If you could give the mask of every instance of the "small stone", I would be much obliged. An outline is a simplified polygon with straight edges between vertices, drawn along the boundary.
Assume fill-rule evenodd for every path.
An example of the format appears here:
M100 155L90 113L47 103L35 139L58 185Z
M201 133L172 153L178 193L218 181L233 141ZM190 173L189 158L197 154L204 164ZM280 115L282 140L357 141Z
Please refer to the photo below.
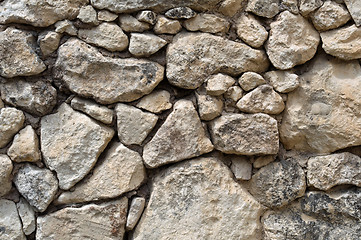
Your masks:
M252 164L248 161L246 157L240 156L232 156L231 159L231 169L234 175L237 180L250 180L252 175Z
M1 234L0 236L2 240L26 240L26 238L22 230L22 224L20 219L18 213L15 203L11 201L4 199L0 199L0 224Z
M307 16L312 12L316 10L323 5L323 0L300 0L299 3L299 8L300 12L303 16Z
M43 55L43 56L47 56L54 52L58 48L62 34L52 31L48 31L41 34L40 35L38 38L38 42Z
M245 0L226 0L222 2L221 2L219 7L218 10L221 13L229 17L233 17L236 13L244 8L247 3L247 1Z
M133 229L139 220L143 212L145 205L145 199L141 197L137 197L132 200L129 211L127 219L126 228L127 231L133 230Z
M252 14L242 14L240 18L236 21L237 34L244 42L253 47L258 48L262 46L267 39L268 37L268 33L266 29L262 26L260 21L255 18Z
M164 90L160 90L158 91L154 91L148 95L144 96L139 102L136 106L139 108L155 113L159 113L168 109L172 108L172 104L170 101L170 94L168 91Z
M230 87L235 83L235 79L229 76L224 74L218 73L218 74L210 76L206 81L206 88L207 94L217 96L221 95L227 91L229 87Z
M5 107L5 106L1 98L0 99L0 109ZM0 86L1 86L1 85L0 84Z
M241 86L243 90L248 91L249 91L259 86L267 83L263 77L259 74L254 72L247 72L243 74L238 80L239 85Z
M74 109L82 112L97 120L106 124L111 124L113 120L113 110L110 109L104 106L98 104L90 100L77 97L76 97L72 99L71 103L71 107Z
M288 93L296 89L299 85L299 76L289 71L271 71L264 74L266 79L273 87L277 92L284 93Z
M147 10L143 11L140 11L137 15L136 17L139 21L148 23L152 25L154 25L156 23L157 19L157 14L152 11Z
M230 24L226 19L213 14L202 13L190 19L183 22L184 27L189 31L198 31L212 33L225 33L229 30Z
M23 112L14 108L9 107L5 107L5 108L0 109L0 148L2 148L6 146L13 138L13 137L23 126L25 119Z
M189 19L195 17L197 14L191 8L187 7L177 7L169 10L165 13L165 16L172 19Z
M179 32L182 28L182 27L179 21L177 20L169 19L163 16L159 16L156 23L154 27L154 32L157 34L175 34Z
M347 8L351 15L357 27L360 27L361 25L361 2L357 0L344 0L345 5L346 3Z
M66 33L72 36L77 36L77 34L78 30L75 27L71 21L67 20L62 20L64 21L60 21L55 24L55 32L60 33Z
M150 29L151 27L151 25L147 23L138 21L136 18L130 15L126 14L127 15L120 15L119 18L119 24L123 31L128 32L143 32Z
M118 15L106 10L102 10L98 12L98 20L101 21L110 22L115 21L118 17Z
M95 25L98 25L99 23L97 19L97 13L95 9L90 5L85 6L81 7L78 16L76 17L84 23Z
M281 0L281 6L280 4L281 11L284 10L290 11L290 12L294 14L298 14L299 13L298 4L298 0Z
M167 44L167 41L155 35L151 34L131 33L129 48L129 52L135 56L140 57L147 57L157 52Z
M197 102L198 106L198 110L200 117L201 120L209 121L212 120L220 115L221 115L223 108L223 102L221 98L214 96L200 94L196 94Z
M34 211L27 201L23 198L21 198L19 202L18 204L17 202L17 208L22 224L22 228L25 235L29 235L33 233L35 231L36 227L36 222L35 213Z
M0 154L0 197L1 197L5 195L11 190L12 186L12 175L13 166L12 162L8 156L4 154Z
M255 168L259 168L263 167L267 165L275 160L275 157L272 155L268 155L264 156L261 156L257 157L253 163L253 167Z
M281 0L249 0L248 3L246 10L247 11L252 12L257 15L262 17L271 18L272 18L279 13L280 9L279 7L280 1Z
M237 102L243 95L243 90L238 86L233 86L229 88L228 88L227 92L224 95L225 98L228 99L232 100L232 102Z
M78 32L78 37L88 43L93 44L97 46L102 47L110 51L121 51L125 50L128 46L128 38L126 34L122 30L119 26L114 23L101 23L100 25L94 28L90 29L80 29Z

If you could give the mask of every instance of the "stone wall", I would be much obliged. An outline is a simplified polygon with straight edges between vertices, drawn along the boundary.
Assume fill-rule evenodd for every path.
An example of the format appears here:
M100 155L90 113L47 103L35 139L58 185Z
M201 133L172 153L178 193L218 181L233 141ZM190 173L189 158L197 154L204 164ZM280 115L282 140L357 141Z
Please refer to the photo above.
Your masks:
M217 240L225 239L270 240L309 239L358 240L361 235L361 6L359 0L43 0L0 0L0 240L36 239L40 240L109 239L160 240L198 239Z

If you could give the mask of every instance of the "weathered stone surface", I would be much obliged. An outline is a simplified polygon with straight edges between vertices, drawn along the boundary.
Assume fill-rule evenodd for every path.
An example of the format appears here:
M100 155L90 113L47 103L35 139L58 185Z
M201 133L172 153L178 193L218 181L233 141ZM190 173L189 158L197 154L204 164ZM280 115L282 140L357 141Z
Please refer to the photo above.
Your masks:
M323 5L323 0L300 0L299 3L299 8L300 12L303 16L307 16L312 12L316 10Z
M251 14L242 14L238 20L237 21L236 26L237 30L237 34L244 42L253 47L257 48L261 47L266 40L267 40L268 34L267 30L261 25L260 21L259 21Z
M48 31L41 34L38 38L38 42L43 56L47 56L54 52L58 48L62 34L52 31Z
M232 17L239 11L244 8L247 3L247 0L226 0L222 1L218 9L219 12L227 16Z
M56 62L56 66L61 77L71 91L85 97L91 97L100 103L107 104L122 101L133 101L151 92L163 78L164 67L156 63L146 60L130 59L132 58L125 59L105 57L95 48L77 39L70 39L59 48L58 53L58 58Z
M67 20L62 20L64 21L60 21L56 23L55 24L55 32L60 33L66 33L72 36L76 36L77 34L77 30L71 21Z
M139 220L143 212L145 204L145 199L141 197L137 197L132 200L129 211L127 219L126 228L128 230L132 230L135 226Z
M143 153L143 158L147 167L154 168L166 164L183 160L202 155L202 154L207 153L213 150L213 146L210 140L207 138L197 113L192 103L187 100L179 100L174 104L173 111L167 118L150 142L145 145Z
M0 32L0 55L2 56L0 60L0 76L10 78L17 76L26 76L35 75L43 72L46 68L45 64L41 60L36 53L34 48L35 40L34 36L29 33L25 31L16 29L13 27L9 27L4 31ZM1 6L1 2L0 5L0 20L2 15Z
M0 199L0 230L1 228L0 239L3 240L26 240L26 238L22 230L22 225L14 202L4 199Z
M280 5L281 12L283 10L287 10L294 14L298 14L299 13L298 4L298 0L281 0Z
M266 73L265 72L265 77L268 82L272 85L275 90L281 93L287 93L292 91L296 89L299 85L299 76L289 71L271 71Z
M361 87L361 69L360 65L357 61L343 62L328 57L324 55L320 55L313 61L307 71L300 75L300 86L294 91L288 94L288 99L286 105L280 130L280 138L286 149L292 149L317 153L330 153L336 150L352 146L356 146L361 144L361 117L360 113L361 101L360 91Z
M361 2L357 0L344 0L345 3L352 17L355 22L356 26L360 27L361 25Z
M138 153L127 148L120 143L114 143L107 151L102 161L94 170L91 176L75 186L73 191L65 192L62 193L57 200L57 204L62 204L84 202L117 197L122 194L138 188L145 179L146 177L145 168L141 157Z
M0 157L0 197L6 194L11 190L12 186L12 177L11 172L12 174L13 167L12 163L10 159L7 155L3 154L1 154Z
M106 124L111 124L113 120L113 117L114 111L104 106L98 104L90 100L77 97L76 97L72 99L71 103L71 107L74 109L82 112L85 113L93 118Z
M102 10L98 12L98 20L101 21L110 22L115 21L118 17L118 15L113 13L106 10Z
M224 74L218 73L218 74L210 76L206 81L206 90L209 95L212 95L217 96L221 95L227 91L229 87L230 87L235 83L235 79L229 76Z
M21 0L5 0L0 3L0 24L15 23L20 23L29 24L38 27L47 27L60 20L67 19L74 19L78 15L80 7L86 4L89 0L55 0L50 2L47 0L39 0L35 1Z
M278 14L280 10L279 6L280 2L279 0L249 0L248 3L246 10L252 12L257 15L262 17L271 18Z
M94 28L88 29L80 29L78 32L78 37L88 43L93 44L97 46L102 47L110 51L122 51L128 47L128 38L126 34L122 30L119 26L114 23L103 23L98 26Z
M252 171L252 165L245 157L241 156L232 156L231 159L231 169L234 175L237 180L249 180L251 179Z
M315 55L320 39L319 34L307 20L300 15L295 15L285 10L284 12L280 13L276 20L271 23L271 29L269 34L269 38L265 46L268 55L273 65L277 68L283 70L289 69L297 65L305 63Z
M0 148L4 147L11 141L13 137L22 127L24 123L25 119L23 112L11 107L6 107L1 109L0 110Z
M141 108L154 113L159 113L168 109L172 108L172 104L170 101L170 94L168 91L164 90L160 90L158 91L154 91L150 94L143 97L136 106L139 108Z
M146 57L151 55L157 52L167 44L167 41L155 35L151 34L131 33L131 35L129 47L129 52L135 56L140 57Z
M65 240L84 239L108 239L110 240L123 239L126 217L128 201L126 197L122 199L100 204L99 205L93 204L86 205L79 208L71 207L64 208L60 210L37 218L37 223L36 240L50 240L61 239Z
M117 124L118 134L119 140L123 143L127 145L135 144L140 145L148 135L154 127L158 121L158 117L154 114L145 112L137 108L124 104L120 103L116 105L115 110L117 118Z
M273 155L268 155L264 156L260 156L256 158L255 159L253 163L253 167L256 168L260 168L267 165L268 164L274 161L275 160L275 156Z
M209 121L212 120L220 115L221 115L223 108L223 102L221 98L219 97L201 94L196 94L197 102L198 106L198 110L200 117L201 120Z
M124 15L119 16L119 22L121 29L127 32L144 32L145 30L149 30L151 27L151 25L147 23L143 22L141 22L131 15L126 14Z
M36 228L36 224L35 213L34 211L27 201L23 198L21 198L19 202L15 205L17 205L17 209L22 223L22 228L25 235L29 235L34 232Z
M177 7L169 10L165 13L165 16L172 19L188 19L192 18L196 16L196 12L194 12L191 8L187 7Z
M64 103L59 108L55 114L47 115L41 119L41 148L44 160L48 167L56 172L59 180L59 186L61 189L68 190L84 177L92 168L100 155L114 135L114 130L108 127L99 124L85 115L75 111L68 105Z
M231 75L238 75L243 72L250 71L262 72L268 68L269 64L268 60L263 50L255 50L244 44L228 40L206 33L179 33L168 47L167 52L167 77L170 83L181 88L194 89L200 86L208 76L222 71L224 73Z
M243 74L238 80L239 85L241 86L243 90L248 91L249 91L261 85L266 84L266 82L264 78L259 74L254 72L247 72Z
M154 27L154 32L157 34L175 34L179 32L182 28L182 27L179 21L177 20L169 19L163 16L159 16L157 20L157 22Z
M230 26L230 24L226 19L213 14L202 13L188 20L184 21L183 26L189 31L198 31L212 33L223 33L227 32Z
M84 23L96 25L100 24L99 23L97 17L97 13L95 9L90 5L88 5L80 8L79 13L77 16L78 19Z
M233 102L237 102L243 95L243 90L238 86L233 86L229 88L228 88L227 92L224 94L224 98L232 100Z
M153 11L145 10L146 11L141 11L138 13L136 17L139 21L148 23L152 25L154 25L156 23L157 19L157 15Z
M210 132L212 137L212 141L216 149L229 154L254 155L259 155L276 154L279 148L277 123L276 120L267 115L262 113L256 114L233 114L223 115L210 123Z

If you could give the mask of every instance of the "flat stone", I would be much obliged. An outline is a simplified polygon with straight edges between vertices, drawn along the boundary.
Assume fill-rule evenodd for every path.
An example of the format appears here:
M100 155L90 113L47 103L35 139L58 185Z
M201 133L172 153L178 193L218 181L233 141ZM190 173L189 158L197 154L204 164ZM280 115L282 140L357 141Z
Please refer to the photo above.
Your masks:
M24 198L20 198L20 201L15 205L17 205L17 209L22 223L22 228L25 235L29 235L33 233L35 231L36 227L36 222L35 213L31 206L29 204Z
M212 33L225 33L229 30L230 24L225 18L219 17L217 15L205 13L201 13L192 18L187 20L183 22L183 26L189 31L198 31Z
M167 44L167 41L155 35L151 34L131 33L129 48L129 52L133 55L139 57L147 57L157 52Z
M266 79L273 87L277 92L284 93L288 93L296 89L299 85L299 76L289 71L271 71L264 74Z
M80 183L74 186L74 190L62 193L56 201L57 204L64 204L84 202L118 197L122 194L138 188L142 184L146 177L145 168L141 157L138 153L127 148L120 143L114 143L107 151L102 159L100 164L95 167L92 175Z
M111 22L116 20L118 17L118 15L106 10L102 10L98 12L98 16L97 16L99 21Z
M273 155L267 155L265 156L260 156L256 158L255 159L253 163L253 167L255 168L259 168L263 167L267 165L275 160L275 156Z
M144 146L143 157L146 167L155 168L165 164L176 162L186 159L199 156L205 153L211 152L213 150L213 146L211 142L207 137L197 113L192 103L187 100L179 100L174 104L172 113L167 118L150 142L149 142Z
M299 3L299 8L300 12L303 16L307 16L312 12L316 10L323 5L323 1L325 0L300 0Z
M361 25L361 2L357 0L344 0L344 2L346 5L356 25L356 26L360 27Z
M100 204L89 204L78 208L74 207L67 207L52 213L37 217L37 225L36 240L55 239L71 240L78 239L105 239L114 240L123 239L128 203L128 201L125 197L121 199Z
M230 87L235 83L235 79L229 76L224 74L218 73L218 74L210 76L206 81L206 88L207 94L217 96L221 95L227 91L229 87Z
M259 86L267 83L263 77L259 74L254 72L247 72L243 74L238 80L239 85L241 86L243 90L248 91L249 91Z
M153 11L145 10L146 11L141 11L138 13L136 17L139 21L148 23L152 25L154 25L156 23L157 19L157 15Z
M258 48L262 46L267 39L268 37L268 33L259 20L255 18L252 14L242 14L237 20L236 24L237 32L238 37L244 41L244 42L253 47Z
M43 56L47 56L56 51L59 46L60 40L62 36L61 34L54 31L46 31L48 32L43 32L38 38L38 42Z
M63 20L55 23L55 32L60 33L66 33L72 36L77 36L77 33L78 31L75 27L71 21L67 20Z
M243 72L250 71L261 72L266 70L269 65L268 58L263 50L255 50L245 44L223 39L224 38L205 33L180 33L174 38L172 43L167 47L167 78L170 83L181 88L192 89L198 88L210 75L220 72L233 76L239 75Z
M11 107L6 107L1 109L0 110L0 148L2 148L6 146L12 139L15 134L22 128L25 120L25 117L22 111L16 109Z
M73 110L70 106L64 103L58 108L57 113L45 116L41 120L41 148L44 161L48 167L56 172L59 180L59 187L65 190L69 189L86 176L95 164L98 158L114 135L114 130L108 127L99 124L87 116L78 112Z
M129 211L127 219L126 228L126 230L133 230L135 226L138 222L143 212L145 205L145 199L141 197L137 197L132 200Z
M220 115L221 115L223 108L223 102L221 98L220 97L207 95L201 94L196 94L197 102L198 106L198 110L200 117L201 120L209 121L212 120Z
M128 32L143 32L150 29L151 27L151 25L147 23L143 22L141 22L131 15L126 14L124 15L120 15L119 18L119 24L123 31Z
M159 16L153 30L157 34L175 34L179 32L182 28L182 27L179 21L177 20L169 19L163 16Z
M236 13L244 8L247 3L247 0L226 0L222 2L221 2L219 7L218 10L218 11L224 15L229 17L233 17Z
M138 103L136 106L139 108L155 113L159 113L166 110L170 109L173 105L170 101L170 97L171 97L169 92L165 90L160 90L158 91L154 91L148 95L144 96Z
M141 145L144 140L155 126L158 120L158 116L154 114L143 111L135 107L120 103L116 105L115 110L117 121L118 136L120 141L124 144L129 145L134 144Z
M121 101L131 102L151 92L163 78L164 67L154 62L146 60L141 60L129 58L125 59L117 58L105 57L95 48L77 39L70 39L59 48L58 53L58 58L55 65L61 78L73 93L74 92L84 97L92 97L98 102L104 104L109 104Z
M97 120L106 124L111 124L113 120L113 117L114 111L104 106L98 104L90 100L77 97L76 97L72 99L71 103L71 107L74 109L82 112Z
M231 169L234 175L237 180L250 180L252 175L252 164L248 161L246 157L242 156L232 156L231 159Z
M95 9L90 5L86 5L86 6L81 7L77 16L78 19L84 23L95 25L98 25L99 23L97 17L97 13Z
M169 10L165 13L165 16L172 19L188 19L192 18L196 16L196 12L194 12L191 8L187 7L177 7Z
M12 186L12 174L13 166L12 162L8 156L4 154L0 154L0 197L5 195L11 190Z
M224 97L225 99L229 99L233 101L233 102L237 102L243 95L243 90L238 86L231 86L233 87L228 88L227 92L224 95Z
M0 239L3 240L9 240L7 239L16 240L26 240L26 238L22 230L22 224L18 214L17 209L15 203L9 200L4 199L0 199L0 226L1 232Z
M262 17L271 18L278 14L280 10L279 6L280 2L280 0L249 0L248 3L246 10L255 14Z

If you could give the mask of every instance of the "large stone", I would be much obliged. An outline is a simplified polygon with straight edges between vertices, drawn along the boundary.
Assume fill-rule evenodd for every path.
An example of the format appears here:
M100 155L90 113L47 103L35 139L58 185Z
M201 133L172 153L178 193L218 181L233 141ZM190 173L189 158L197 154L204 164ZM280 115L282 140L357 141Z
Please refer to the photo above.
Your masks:
M58 73L70 90L84 97L91 97L100 103L107 104L122 101L130 102L139 98L151 92L163 78L164 67L154 62L129 58L125 59L106 57L101 54L97 49L77 39L70 39L58 49L58 58L56 62Z
M155 35L151 34L131 33L131 35L129 47L129 52L133 55L139 57L147 57L157 52L167 44L167 41Z
M360 27L361 25L361 2L357 0L344 0L345 3L356 25L356 26Z
M91 176L75 186L72 191L62 193L57 200L57 204L61 204L85 202L103 199L114 198L122 194L133 190L139 187L141 183L145 180L146 176L145 170L141 156L136 152L129 149L120 143L114 143L107 151L101 162L94 170Z
M279 142L277 125L277 121L266 114L259 113L257 114L231 114L223 115L210 123L210 132L212 137L212 141L216 149L228 154L251 155L260 155L277 154L279 147Z
M36 240L53 240L60 239L64 240L85 239L101 239L114 240L123 239L128 203L127 197L122 199L100 204L89 204L78 208L74 207L67 207L52 213L37 217L37 223Z
M21 30L16 29L12 27L8 27L5 31L0 32L0 55L2 56L0 60L0 76L10 78L17 76L27 76L34 75L38 74L42 72L46 69L45 65L36 53L34 45L35 43L35 39L33 35L28 32ZM1 2L0 5L0 19L2 14L1 7Z
M132 200L129 211L127 219L126 228L128 231L133 229L139 220L143 212L145 205L145 199L141 197L137 197Z
M236 26L237 30L237 34L244 42L253 47L257 48L261 47L268 37L268 33L266 29L262 26L260 21L255 18L252 14L242 14L238 20L237 21Z
M12 175L13 166L12 162L8 156L4 154L1 154L0 157L0 197L1 197L6 194L11 190L12 186Z
M24 235L29 235L33 233L35 231L36 227L36 222L35 213L34 211L27 201L23 198L21 198L19 202L17 204L17 208L19 215L21 219L23 232L26 234Z
M310 67L300 77L300 86L295 90L289 94L280 129L280 137L282 142L286 149L293 149L306 152L325 153L330 153L340 149L361 144L361 114L359 110L361 107L361 69L360 64L356 61L344 62L333 59L325 55L320 55L312 62Z
M217 15L205 13L201 13L196 16L195 17L188 20L184 21L183 26L189 31L198 31L212 33L226 33L230 27L230 23L224 18L218 17Z
M174 104L173 111L167 118L150 142L145 145L143 153L143 158L146 165L151 168L155 168L162 165L183 160L202 155L202 154L207 153L213 150L213 146L211 142L207 137L197 113L192 103L187 100L180 100Z
M269 64L266 54L263 50L255 50L245 44L223 39L222 37L216 36L206 33L179 33L168 47L167 52L167 77L170 83L181 88L194 89L200 86L208 76L220 72L235 76L247 71L251 71L260 72L264 71L268 68Z
M214 158L198 158L174 165L158 173L151 185L152 191L148 205L134 232L133 240L148 239L248 239L252 240L261 239L261 233L260 216L263 211L263 207L243 188L233 180L232 172L221 161Z
M248 3L246 10L252 12L257 15L262 17L271 18L278 14L280 10L279 6L280 2L280 0L249 0Z
M108 127L99 124L85 115L75 111L68 105L64 102L59 108L55 114L47 115L41 119L41 148L44 160L48 167L56 172L59 180L59 186L61 189L68 190L84 177L92 168L95 164L98 158L114 135L114 130Z
M154 113L159 113L168 109L172 108L172 104L170 101L170 97L171 97L169 92L165 90L160 90L158 91L154 91L150 94L143 97L136 106L139 108L141 108Z
M4 199L0 199L0 239L3 240L26 240L26 238L22 230L22 226L21 221L19 217L15 203L11 201Z
M307 20L300 15L295 15L285 10L284 12L280 13L276 20L271 23L271 29L269 34L269 38L265 46L268 55L273 65L277 68L283 70L289 69L297 65L305 63L315 55L320 39L319 34Z
M25 119L23 112L11 107L7 107L5 108L1 108L0 111L0 148L4 147L11 141L13 137L23 126Z
M281 93L287 93L292 91L296 89L299 85L299 76L289 71L270 71L265 74L265 77L270 84L271 85L272 85L275 90Z

